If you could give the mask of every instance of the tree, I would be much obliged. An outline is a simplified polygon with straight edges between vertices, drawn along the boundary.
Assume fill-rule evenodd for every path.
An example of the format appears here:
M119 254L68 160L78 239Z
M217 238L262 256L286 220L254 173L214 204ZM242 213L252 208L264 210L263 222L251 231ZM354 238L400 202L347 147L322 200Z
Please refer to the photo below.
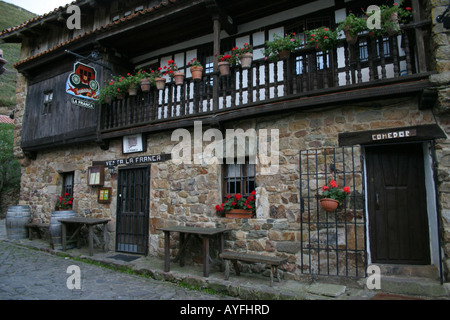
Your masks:
M14 125L10 124L1 123L0 126L0 192L10 189L15 188L19 188L20 184L20 178L21 174L20 165L16 159L13 154L14 132Z

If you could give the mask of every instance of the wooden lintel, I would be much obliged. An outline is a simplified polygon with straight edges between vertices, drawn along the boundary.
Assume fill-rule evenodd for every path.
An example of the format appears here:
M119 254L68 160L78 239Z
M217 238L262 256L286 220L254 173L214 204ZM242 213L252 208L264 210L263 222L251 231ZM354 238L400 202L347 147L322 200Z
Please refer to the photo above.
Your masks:
M237 27L233 20L226 12L217 2L216 0L206 0L205 2L206 6L209 10L212 16L213 20L219 20L222 28L230 35L236 34L237 32Z

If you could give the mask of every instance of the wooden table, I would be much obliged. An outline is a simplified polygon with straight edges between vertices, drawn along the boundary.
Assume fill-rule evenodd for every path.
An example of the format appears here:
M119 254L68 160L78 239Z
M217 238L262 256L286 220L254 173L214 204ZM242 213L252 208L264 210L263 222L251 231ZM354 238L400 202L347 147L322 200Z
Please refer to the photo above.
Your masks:
M203 271L204 277L209 277L210 266L209 245L210 238L214 236L218 236L219 240L218 250L220 255L224 250L224 232L229 231L225 228L206 228L196 227L175 226L171 227L158 228L160 229L157 229L164 232L165 240L165 257L164 272L170 272L170 232L179 232L180 236L179 243L180 248L177 257L173 260L176 261L179 259L181 268L183 267L185 262L184 258L186 247L188 240L191 235L196 235L201 237L203 241Z
M77 245L79 248L79 237L80 231L83 226L84 225L88 226L89 232L88 240L89 242L89 255L92 256L93 254L93 243L94 229L93 231L94 226L99 224L103 224L103 229L105 244L105 252L107 247L107 243L105 226L111 219L101 218L75 217L73 218L68 218L58 219L59 222L61 222L62 230L62 250L65 251L67 242L71 242L76 235L77 237ZM71 238L67 240L67 224L73 224L78 226Z

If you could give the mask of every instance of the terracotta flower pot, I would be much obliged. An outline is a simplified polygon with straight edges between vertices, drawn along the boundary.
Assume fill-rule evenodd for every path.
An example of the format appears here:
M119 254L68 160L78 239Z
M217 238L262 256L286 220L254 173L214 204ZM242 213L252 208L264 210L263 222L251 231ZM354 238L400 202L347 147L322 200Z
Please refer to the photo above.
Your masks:
M141 85L141 89L143 92L147 92L150 91L150 80L146 78L147 79L142 79L140 83Z
M280 52L279 51L279 55L280 59L285 60L289 58L290 56L290 51L288 50L284 50Z
M154 81L155 79L155 84L157 89L159 90L163 90L165 86L166 79L164 78L155 78Z
M137 95L137 85L133 85L129 87L128 92L130 96L134 96Z
M116 96L117 99L119 100L123 100L125 97L126 96L122 93L118 93Z
M340 203L336 200L328 198L322 198L321 200L320 198L320 203L323 209L328 212L332 212L336 210L339 204Z
M193 66L189 68L191 69L190 70L192 75L192 79L195 80L201 80L202 77L203 67L199 66Z
M176 72L178 73L174 73L174 80L176 85L182 85L184 81L185 74L181 72Z
M230 69L230 63L225 61L221 62L219 62L218 65L220 73L222 76L226 76L229 75Z
M344 32L346 39L347 43L351 45L354 45L356 42L358 38L358 34L357 36L352 36L350 32L350 26L345 26L344 28Z
M243 69L249 69L251 66L253 58L253 54L251 53L243 53L240 58L241 65Z
M253 214L250 210L238 209L231 209L233 210L225 211L225 217L228 218L238 218L247 219L252 217L253 215Z

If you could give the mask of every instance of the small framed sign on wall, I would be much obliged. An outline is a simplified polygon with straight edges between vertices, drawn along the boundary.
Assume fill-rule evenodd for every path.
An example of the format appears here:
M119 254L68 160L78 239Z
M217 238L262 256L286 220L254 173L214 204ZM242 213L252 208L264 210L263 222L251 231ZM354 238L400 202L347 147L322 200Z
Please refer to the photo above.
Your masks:
M144 137L142 133L138 134L136 134L123 137L123 153L125 154L129 153L144 152L146 151L146 140L144 143Z
M101 203L109 203L111 202L111 198L112 188L110 187L103 187L98 189L98 202Z

